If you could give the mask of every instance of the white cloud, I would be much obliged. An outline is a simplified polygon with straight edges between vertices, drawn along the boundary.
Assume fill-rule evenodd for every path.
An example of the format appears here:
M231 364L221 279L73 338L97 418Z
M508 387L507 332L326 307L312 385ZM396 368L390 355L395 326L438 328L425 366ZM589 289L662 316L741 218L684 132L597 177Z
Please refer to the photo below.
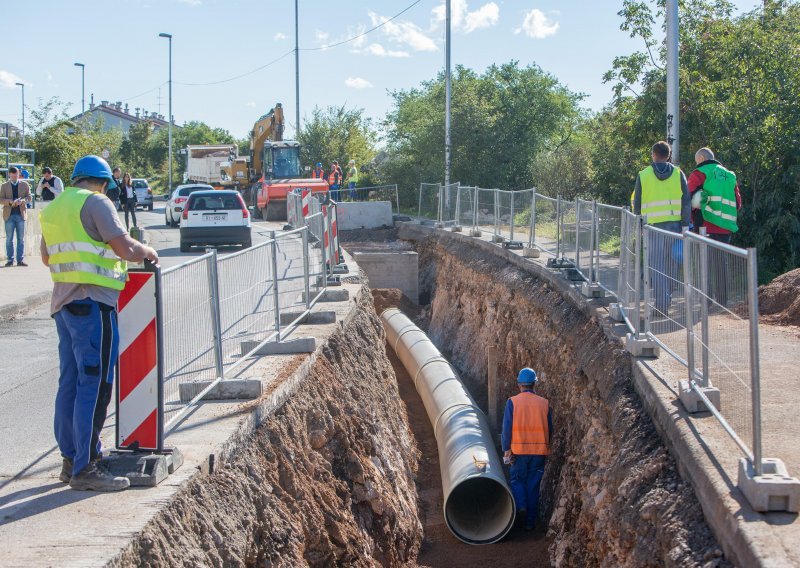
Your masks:
M409 52L400 50L387 50L382 44L372 43L365 48L361 53L365 53L381 57L388 57L401 58L410 57Z
M256 108L256 106L257 106L255 101L248 101L245 106L251 108Z
M316 31L315 29L315 39L319 42L323 42L327 41L330 35L328 32L325 32L317 29Z
M281 41L287 39L287 36L284 34L280 32L278 32L273 36L273 40L276 41Z
M533 9L526 13L521 27L514 30L515 35L523 32L529 37L537 39L542 39L556 34L559 28L559 23L549 18L541 11L537 9Z
M380 29L389 40L395 43L408 46L415 51L438 51L436 43L424 33L420 27L410 22L404 21L388 21L387 17L379 15L373 12L368 12L373 26L384 24Z
M474 11L470 11L466 0L453 0L451 4L451 25L454 30L462 31L468 34L477 29L493 26L497 24L499 20L499 6L494 2L490 2L483 5ZM434 19L432 29L437 29L445 22L446 16L446 9L444 3L435 7L432 11Z
M344 83L347 87L357 89L364 89L373 87L372 83L360 77L349 77L345 79Z
M198 6L202 4L202 0L177 0L181 3L194 7Z
M24 83L27 87L28 86L32 85L20 77L10 72L0 69L0 87L8 89L17 89L16 82Z

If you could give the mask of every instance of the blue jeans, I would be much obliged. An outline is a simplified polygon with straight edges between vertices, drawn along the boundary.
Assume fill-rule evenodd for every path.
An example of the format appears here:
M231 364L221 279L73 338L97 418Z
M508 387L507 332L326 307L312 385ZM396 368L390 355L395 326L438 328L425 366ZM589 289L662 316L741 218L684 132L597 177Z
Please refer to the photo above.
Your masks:
M335 201L339 201L339 198L340 188L339 184L334 184L330 186L330 197Z
M651 268L651 285L653 289L653 299L656 309L666 315L672 300L672 296L679 274L679 269L682 263L683 244L675 239L661 234L653 234L648 244L648 264ZM680 221L670 221L652 225L660 229L680 235L681 227Z
M518 511L527 510L526 526L534 526L538 517L539 492L547 456L539 455L515 455L514 463L510 466L511 488L515 503Z
M100 434L104 425L113 387L114 371L119 349L119 339L116 312L108 307L90 299L71 302L54 315L59 341L60 373L55 405L54 432L62 456L73 460L73 476L87 466L90 460L101 457Z
M351 200L355 201L356 199L356 182L348 182L348 187L350 195Z
M21 215L11 214L5 223L6 241L6 251L7 261L10 262L14 260L14 235L16 232L16 259L17 263L22 262L24 257L24 233L25 221Z

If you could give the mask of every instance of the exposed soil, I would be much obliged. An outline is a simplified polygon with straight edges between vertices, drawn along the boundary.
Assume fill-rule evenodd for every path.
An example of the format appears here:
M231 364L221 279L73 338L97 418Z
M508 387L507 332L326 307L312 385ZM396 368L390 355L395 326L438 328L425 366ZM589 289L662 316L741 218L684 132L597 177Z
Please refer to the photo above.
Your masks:
M397 566L414 562L421 542L422 529L417 514L417 500L414 482L419 454L409 429L394 374L382 348L386 340L367 291L363 290L352 317L327 342L304 383L274 415L256 432L247 448L212 475L196 476L111 564L115 566Z
M542 520L549 526L550 560L556 566L727 566L689 484L680 478L678 471L635 391L631 374L631 360L620 344L582 301L572 296L567 283L537 276L535 268L520 268L485 248L492 245L428 233L412 226L400 232L401 238L417 238L415 247L420 256L420 294L431 297L429 336L455 366L479 403L486 404L486 345L497 346L500 382L500 404L513 392L515 371L528 365L540 372L539 393L549 399L554 413L554 450L548 462L542 488Z
M800 269L796 269L777 277L770 283L759 288L759 311L763 323L783 325L800 326Z

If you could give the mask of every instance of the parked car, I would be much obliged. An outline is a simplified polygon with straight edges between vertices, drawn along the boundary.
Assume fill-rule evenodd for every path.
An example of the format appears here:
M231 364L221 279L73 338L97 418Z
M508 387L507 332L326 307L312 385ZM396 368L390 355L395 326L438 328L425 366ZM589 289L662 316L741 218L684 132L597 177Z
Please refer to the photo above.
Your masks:
M137 205L150 211L153 211L153 196L152 191L147 180L143 178L134 178L131 180L137 197Z
M250 213L239 192L228 190L210 190L191 193L181 215L180 238L180 252L189 252L192 246L215 245L241 245L244 249L252 245Z
M191 194L197 191L210 191L215 189L211 186L206 184L188 184L178 186L172 193L165 208L165 224L176 228L180 222L181 215Z

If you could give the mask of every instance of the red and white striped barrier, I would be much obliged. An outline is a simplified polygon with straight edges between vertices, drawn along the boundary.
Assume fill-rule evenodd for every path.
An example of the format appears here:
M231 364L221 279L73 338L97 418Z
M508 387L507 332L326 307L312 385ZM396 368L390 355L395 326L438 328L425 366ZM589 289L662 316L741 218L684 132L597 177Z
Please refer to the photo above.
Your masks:
M331 255L330 254L329 232L329 228L328 205L322 205L323 221L324 230L323 245L328 253L327 263L330 264Z
M338 233L337 212L337 208L335 204L331 208L331 232L333 244L333 252L334 264L341 264Z
M129 279L121 293L117 305L119 333L120 337L117 394L117 448L161 451L163 445L163 403L160 376L161 372L158 330L158 309L157 300L159 277L156 272L131 270L129 274Z
M303 188L301 196L302 204L302 216L304 219L309 216L309 208L312 191L310 188Z

